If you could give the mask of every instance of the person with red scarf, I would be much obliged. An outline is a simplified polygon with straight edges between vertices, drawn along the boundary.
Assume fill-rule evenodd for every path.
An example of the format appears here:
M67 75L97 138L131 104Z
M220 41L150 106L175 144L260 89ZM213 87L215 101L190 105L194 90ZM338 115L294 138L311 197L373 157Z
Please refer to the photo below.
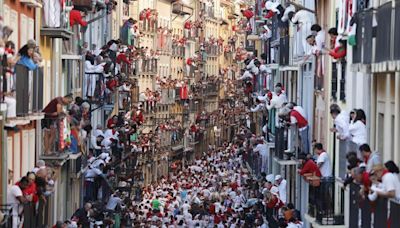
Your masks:
M371 189L374 192L380 197L396 199L399 200L400 198L400 181L396 174L390 172L381 164L373 166L373 169L370 174L371 176L373 175L377 178L380 183L381 181L381 187L379 188L375 186L372 186Z
M76 24L78 24L84 27L85 27L89 24L83 19L86 15L86 13L85 11L81 11L73 9L70 12L69 18L70 22L70 26L72 27Z
M107 128L111 129L117 124L118 120L118 116L116 115L115 115L107 121Z
M339 40L340 45L339 46L334 48L334 49L329 51L329 55L335 59L341 59L345 57L347 52L346 45L346 41L342 40Z
M255 14L251 11L253 10L247 9L245 10L241 10L242 15L248 19L246 20L250 20L254 15Z
M298 173L302 176L304 176L306 174L314 174L318 177L320 177L322 176L319 168L315 162L307 156L309 156L310 155L303 154L299 154L298 159L302 165L302 168L298 170Z
M24 196L32 196L32 201L33 203L37 203L39 200L39 198L37 194L37 187L35 181L36 176L35 175L33 172L29 172L27 175L29 182L28 186L22 190ZM17 182L16 185L18 185L21 183Z

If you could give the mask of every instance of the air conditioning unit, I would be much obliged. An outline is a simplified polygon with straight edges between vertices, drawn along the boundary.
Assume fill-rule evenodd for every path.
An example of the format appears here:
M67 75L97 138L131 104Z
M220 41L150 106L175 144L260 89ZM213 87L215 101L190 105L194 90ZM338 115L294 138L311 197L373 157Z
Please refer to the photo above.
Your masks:
M72 178L79 178L81 174L82 168L82 154L80 153L76 153L78 154L70 154L69 157L69 172Z

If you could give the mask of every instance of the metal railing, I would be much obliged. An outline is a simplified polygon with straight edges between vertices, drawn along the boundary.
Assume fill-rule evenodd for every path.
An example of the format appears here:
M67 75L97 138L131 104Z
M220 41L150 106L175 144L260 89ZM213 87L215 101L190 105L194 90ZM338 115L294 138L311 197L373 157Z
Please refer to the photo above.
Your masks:
M350 227L361 224L361 227L371 227L372 223L376 227L400 227L400 202L395 200L390 200L383 198L378 197L376 201L372 202L368 199L367 195L361 198L360 191L360 186L354 183L350 184L350 201L349 212L350 214L348 223Z
M377 29L376 41L375 58L375 62L379 62L391 60L393 48L391 46L391 40L394 35L392 29L392 2L388 2L377 9L376 18L378 24Z
M151 59L140 59L135 61L135 71L136 75L143 74L155 74L157 73L158 63L158 59L153 58Z
M76 152L77 146L77 141L80 139L74 139L72 135L67 130L69 129L66 117L62 116L52 118L46 116L42 121L42 140L43 150L41 154L42 156L47 157L62 156L66 151Z
M157 31L158 26L157 28L158 23L157 20L151 19L146 19L145 17L145 19L139 22L140 30L140 31L152 33L158 32Z
M189 40L194 40L194 39L199 37L200 34L199 29L200 28L195 27L190 29L185 29L184 32L185 39L186 38Z
M279 64L282 65L288 65L289 63L289 55L290 51L289 42L289 36L285 36L280 38L279 55Z
M185 47L183 46L181 46L174 44L172 46L172 56L184 58L185 56Z
M334 190L335 186L335 180L334 176L329 178L321 178L319 187L317 187L310 185L309 188L309 203L308 214L315 218L318 223L322 225L342 225L344 221L343 220L343 215L335 215L335 210L334 206L335 198Z
M208 45L206 48L206 53L210 56L212 57L217 56L221 53L222 53L218 45L216 44L211 44L213 45Z
M162 89L161 90L161 97L160 104L173 104L175 101L176 94L176 90L171 88L164 88Z
M22 65L18 64L15 67L16 80L15 85L16 111L17 116L25 116L34 113L41 112L43 105L43 69L38 67L35 71L31 71L26 67Z
M394 37L394 50L397 50L397 51L394 51L394 59L396 60L400 60L400 51L399 52L400 48L400 1L396 1L395 10L395 19L394 24L395 22Z

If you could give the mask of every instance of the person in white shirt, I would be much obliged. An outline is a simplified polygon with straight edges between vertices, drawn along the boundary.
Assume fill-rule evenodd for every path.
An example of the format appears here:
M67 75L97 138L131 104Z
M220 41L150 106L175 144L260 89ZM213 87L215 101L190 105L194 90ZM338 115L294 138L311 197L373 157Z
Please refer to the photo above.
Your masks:
M325 47L325 32L321 27L321 26L317 24L313 24L315 25L312 25L310 29L311 29L312 34L315 35L315 40L318 51L321 52Z
M365 164L366 171L368 172L372 171L373 167L377 165L382 164L382 161L380 156L378 152L376 151L371 151L370 146L367 144L362 144L359 148L360 154L361 152L362 159Z
M99 168L95 168L90 165L89 165L88 169L84 172L85 178L85 184L86 188L85 195L85 200L86 202L95 200L97 195L97 190L95 184L95 178L99 176L104 176L103 172L101 171L104 166L104 164L100 164L100 166Z
M275 178L275 184L278 188L279 192L279 197L281 201L285 204L286 204L287 198L287 181L280 175L276 175Z
M89 55L86 55L85 68L85 79L83 85L83 96L84 98L89 97L89 98L94 96L95 89L97 80L97 74L103 73L104 71L104 66L106 63L104 62L97 65L95 65L95 61L93 56Z
M375 175L377 178L382 184L381 183L381 188L377 188L371 187L372 191L376 192L379 197L390 198L397 199L395 200L400 200L400 181L397 175L388 171L382 164L381 164L374 166L372 171L372 175Z
M332 104L330 107L330 113L334 121L335 127L330 129L332 133L333 132L337 132L337 138L341 140L346 140L350 137L349 128L350 117L348 113L344 111L343 112L337 104Z
M12 228L16 228L20 227L21 223L19 216L22 211L22 209L21 204L32 200L32 195L28 196L24 196L22 191L29 186L29 181L27 177L23 177L19 182L19 185L14 185L8 190L7 197L7 204L11 205L12 226Z
M331 177L332 175L332 171L331 162L328 153L323 149L323 145L320 143L316 143L314 146L314 150L315 152L318 156L317 160L317 164L320 170L322 178L323 177Z
M246 70L242 76L237 79L238 80L240 80L253 79L253 75L250 70Z
M120 197L120 192L116 191L115 193L111 195L107 203L106 208L107 210L114 211L115 211L118 205L119 207L122 203L122 199Z
M251 113L252 112L256 112L265 110L265 104L261 103L261 102L257 97L256 101L257 105L253 108L250 108Z
M367 143L367 129L365 123L365 119L366 119L364 111L361 109L357 109L355 118L353 122L349 124L349 133L351 137L351 141L359 147L361 145Z
M297 12L289 12L288 15L289 20L293 23L297 25L300 30L298 31L303 35L301 36L297 36L300 38L308 35L312 25L315 23L315 15L312 13L306 10L300 10ZM306 39L303 38L301 41L303 45L303 54L308 53L309 48L307 44ZM298 42L300 42L299 39Z
M253 150L254 152L258 152L261 156L261 172L266 172L267 170L267 165L269 164L268 159L268 149L267 144L265 144L263 139L262 138L258 140L258 144L257 145Z
M287 98L285 94L282 89L282 87L280 83L277 83L276 87L275 85L275 93L273 93L273 96L269 104L266 105L267 110L270 110L274 108L276 109L275 120L275 126L278 127L280 126L279 116L279 112L280 110L283 106L283 104L287 102Z

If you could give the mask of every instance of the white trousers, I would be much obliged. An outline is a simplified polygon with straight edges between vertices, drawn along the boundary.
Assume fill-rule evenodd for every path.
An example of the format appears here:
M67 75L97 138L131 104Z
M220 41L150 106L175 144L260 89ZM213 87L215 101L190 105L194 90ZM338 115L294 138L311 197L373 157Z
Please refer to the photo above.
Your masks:
M14 97L6 96L4 97L4 101L7 105L7 117L11 118L16 117L16 99Z
M84 91L83 90L84 97L88 96L93 98L95 90L96 86L97 76L96 74L85 74L85 78Z

